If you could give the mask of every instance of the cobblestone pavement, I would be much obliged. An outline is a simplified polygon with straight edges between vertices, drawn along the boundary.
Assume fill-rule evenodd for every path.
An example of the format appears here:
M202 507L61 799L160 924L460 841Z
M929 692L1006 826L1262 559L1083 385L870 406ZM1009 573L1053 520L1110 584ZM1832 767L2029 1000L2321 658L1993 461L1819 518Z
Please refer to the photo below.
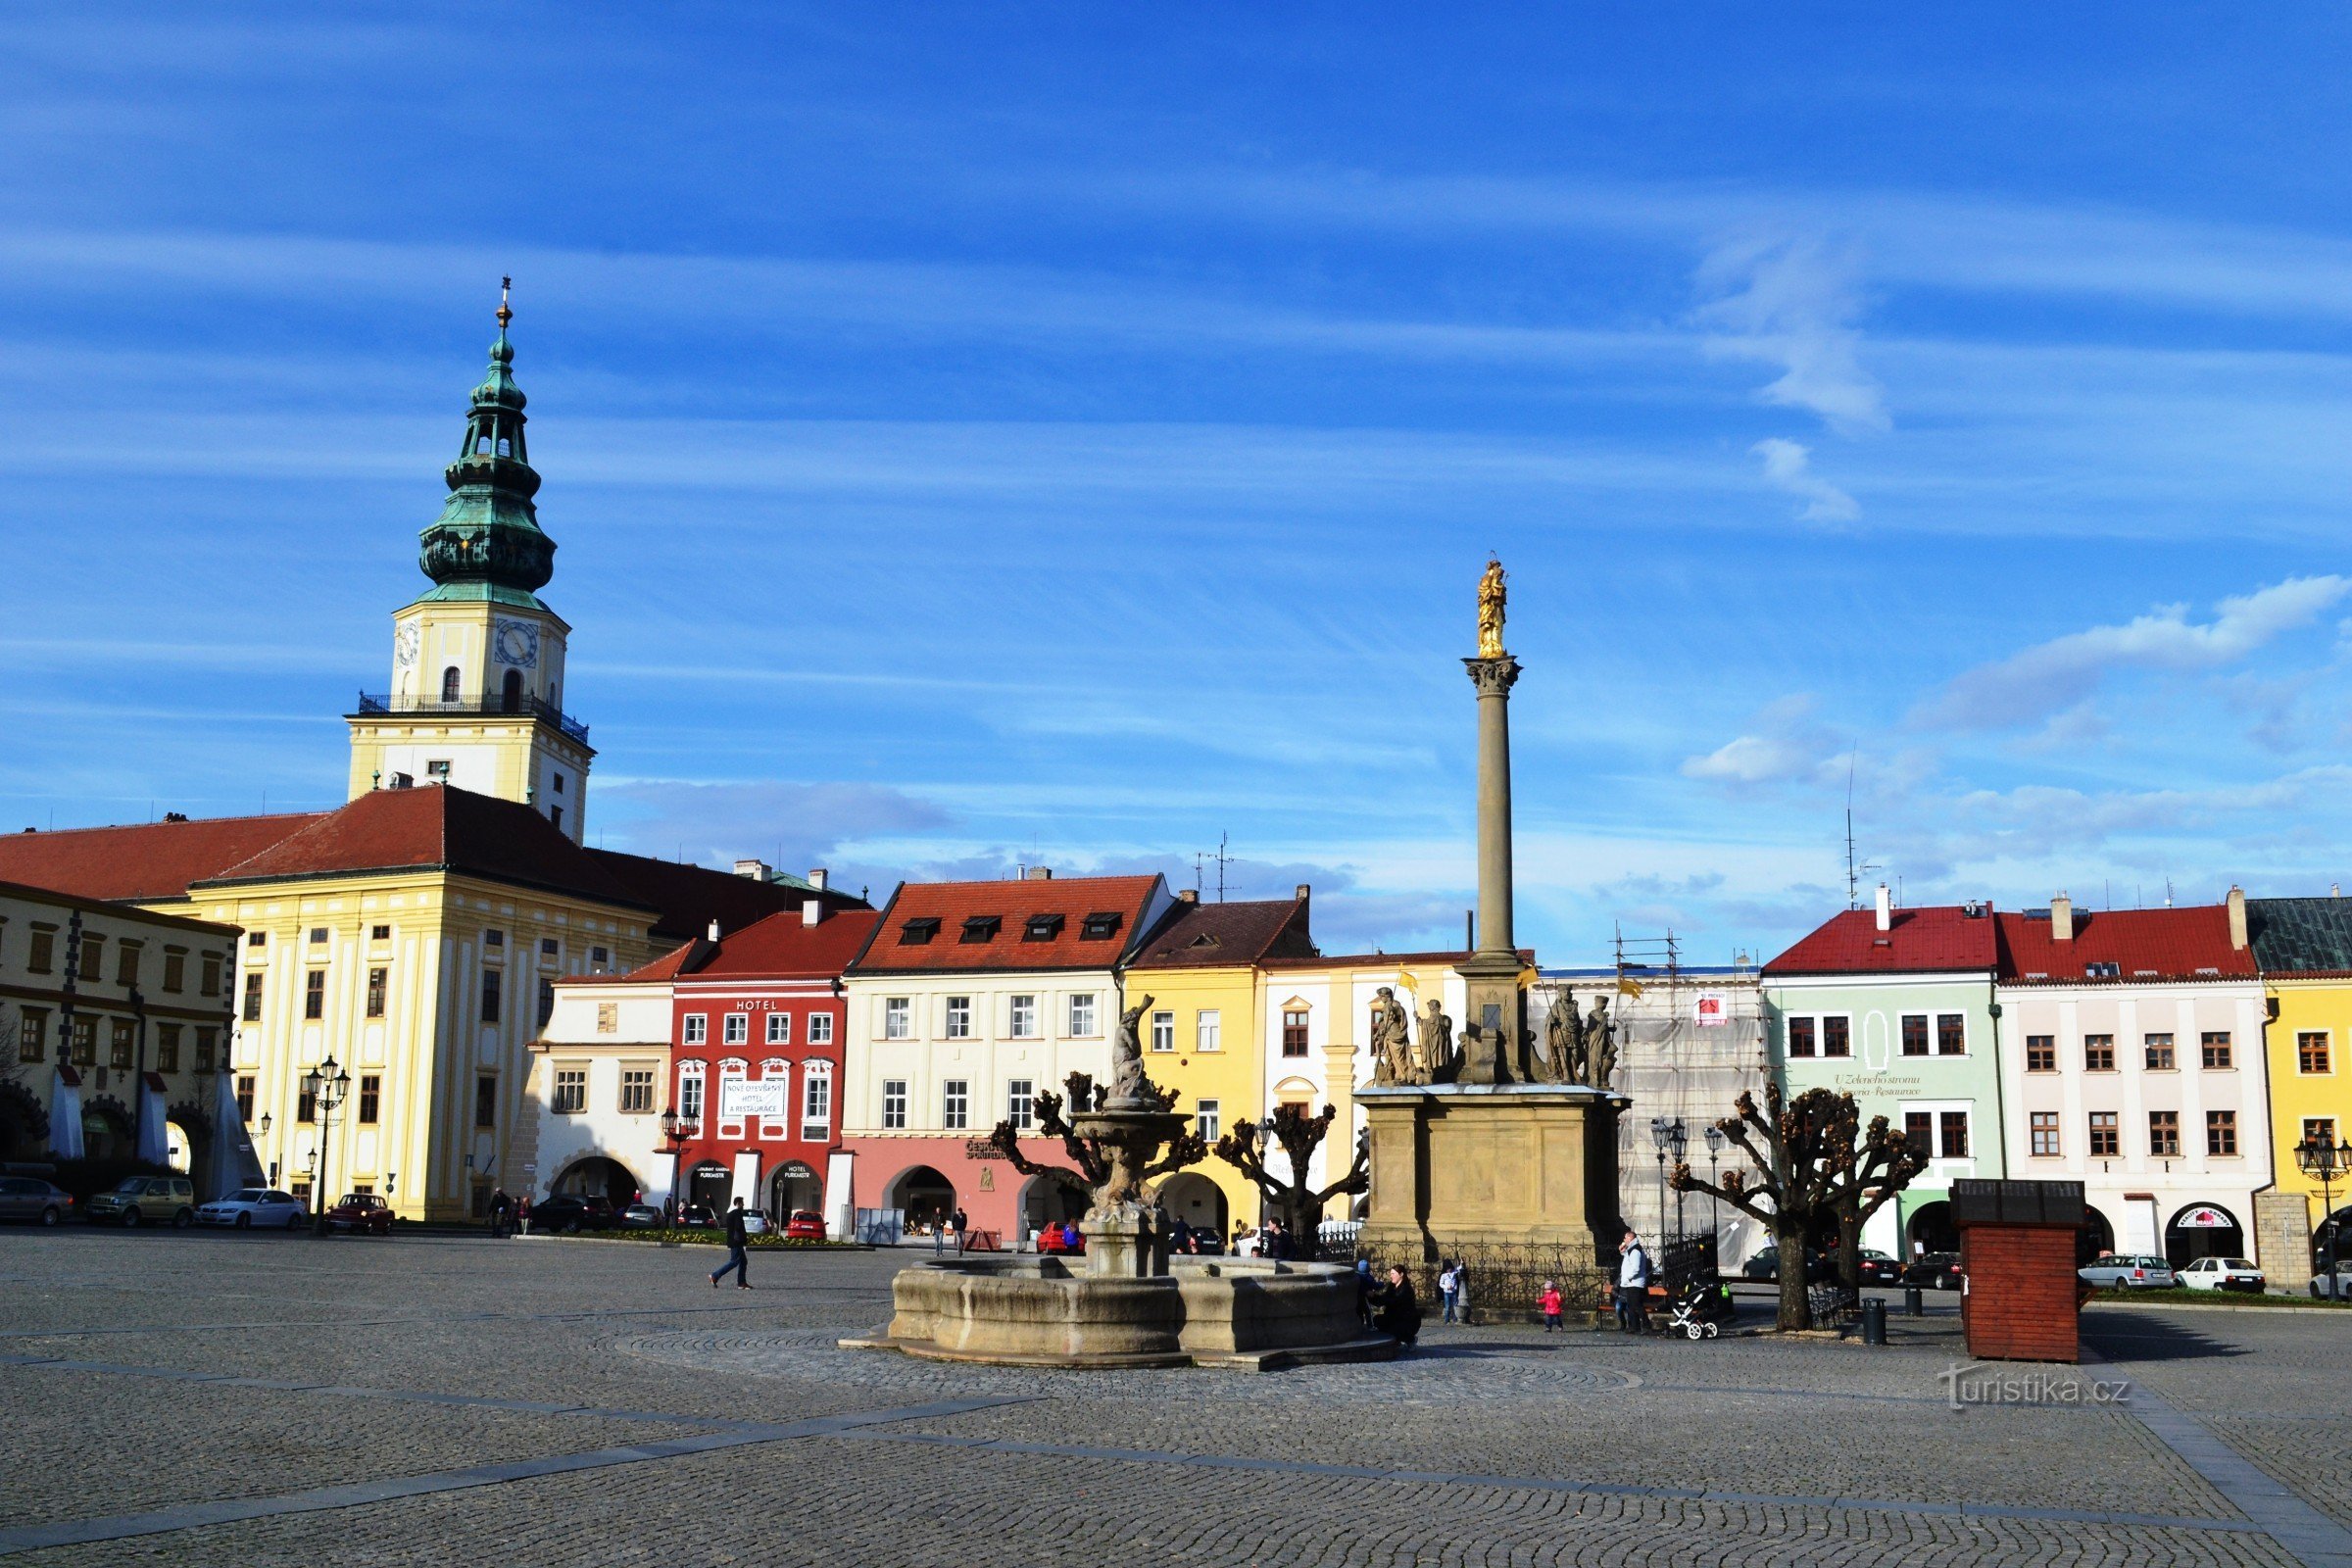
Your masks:
M615 1563L1093 1564L1133 1555L1191 1564L2331 1563L2348 1512L2337 1319L2094 1308L2085 1324L2105 1367L2160 1396L2164 1418L2052 1404L1950 1408L1937 1375L1961 1357L1954 1318L1895 1319L1891 1348L1742 1339L1700 1344L1510 1328L1431 1329L1419 1352L1395 1363L1247 1374L1190 1371L1084 1375L942 1365L834 1346L888 1316L888 1276L911 1254L756 1253L752 1294L707 1287L708 1252L592 1242L268 1238L74 1231L0 1233L0 1398L11 1440L0 1477L0 1553L12 1564Z

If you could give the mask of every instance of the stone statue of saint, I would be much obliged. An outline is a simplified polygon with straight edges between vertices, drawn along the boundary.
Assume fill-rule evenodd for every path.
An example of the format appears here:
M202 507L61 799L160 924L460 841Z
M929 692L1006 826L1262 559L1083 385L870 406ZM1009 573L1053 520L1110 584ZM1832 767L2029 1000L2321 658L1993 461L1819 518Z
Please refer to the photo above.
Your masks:
M1547 1013L1544 1026L1544 1081L1558 1084L1574 1084L1582 1081L1582 1025L1577 1013L1573 990L1564 989L1555 999Z
M1452 1021L1444 1011L1441 998L1433 997L1422 1016L1418 1069L1420 1082L1429 1083L1453 1064Z
M1411 1082L1413 1072L1412 1047L1406 1011L1396 998L1393 988L1384 986L1376 992L1373 1023L1369 1043L1374 1054L1374 1084L1395 1084Z
M1614 1035L1614 1026L1608 1016L1608 998L1597 997L1585 1022L1583 1044L1589 1069L1585 1079L1593 1089L1608 1090L1618 1054Z
M1110 1099L1114 1101L1132 1101L1142 1098L1146 1081L1142 1055L1142 1046L1139 1030L1141 1022L1155 999L1148 993L1122 1013L1115 1043Z
M1495 659L1503 657L1502 630L1504 625L1506 591L1504 570L1498 559L1491 558L1479 584L1478 597L1479 658Z

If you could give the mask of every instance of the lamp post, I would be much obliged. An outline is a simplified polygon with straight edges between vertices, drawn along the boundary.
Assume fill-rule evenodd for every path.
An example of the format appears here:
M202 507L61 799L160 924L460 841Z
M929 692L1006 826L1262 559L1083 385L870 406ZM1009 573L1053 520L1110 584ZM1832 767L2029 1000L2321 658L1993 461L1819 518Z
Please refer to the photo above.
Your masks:
M1718 1126L1710 1122L1703 1130L1710 1163L1709 1188L1717 1186L1717 1166L1725 1136ZM1710 1195L1710 1229L1717 1235L1717 1247L1720 1248L1720 1200Z
M259 1120L256 1129L260 1138L266 1141L270 1135L273 1119L268 1111L264 1111ZM278 1174L278 1161L274 1158L270 1161L267 1185L271 1188L275 1187Z
M315 1189L318 1196L318 1204L314 1219L314 1234L322 1237L328 1234L327 1212L329 1143L333 1115L348 1092L349 1076L330 1055L303 1076L302 1087L313 1099L319 1125L318 1170Z
M681 1117L673 1106L665 1109L659 1118L666 1150L672 1160L672 1179L668 1204L670 1222L674 1226L682 1217L684 1205L680 1189L682 1152L687 1144L694 1140L699 1131L699 1122L693 1117Z
M1670 1124L1668 1134L1670 1152L1677 1166L1683 1164L1688 1143L1688 1135L1684 1120L1678 1116ZM1679 1242L1685 1238L1684 1208L1685 1194L1678 1188L1675 1194L1675 1239Z
M2335 1143L2331 1126L2313 1136L2307 1136L2295 1149L2297 1164L2306 1176L2318 1180L2323 1188L2323 1226L2328 1234L2321 1256L2326 1281L2328 1299L2337 1299L2338 1291L2335 1266L2339 1230L2334 1223L2331 1194L2332 1181L2345 1174L2352 1162L2347 1159L2352 1150Z
M1659 1192L1659 1232L1664 1230L1666 1200L1666 1159L1671 1141L1670 1123L1664 1117L1653 1117L1649 1125L1657 1159Z

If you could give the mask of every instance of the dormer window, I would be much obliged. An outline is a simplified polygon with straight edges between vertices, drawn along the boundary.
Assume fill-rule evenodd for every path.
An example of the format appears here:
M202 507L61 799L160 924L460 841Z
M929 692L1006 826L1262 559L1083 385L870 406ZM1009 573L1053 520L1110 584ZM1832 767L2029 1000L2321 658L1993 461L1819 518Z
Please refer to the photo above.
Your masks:
M962 924L960 942L964 944L984 944L992 942L997 938L1002 926L1002 917L998 915L974 915L966 918Z
M937 934L941 923L938 917L925 916L910 918L905 921L901 930L900 941L901 945L916 946L929 944Z
M1023 937L1024 942L1050 942L1057 939L1063 928L1066 916L1060 913L1045 913L1028 916L1024 926Z
M2121 972L2119 963L2110 961L2095 961L2084 964L2084 974L2086 978L2111 980L2120 978Z
M1211 949L1220 946L1219 938L1212 933L1203 932L1197 935L1189 945L1193 950Z
M1107 940L1116 936L1123 923L1123 915L1117 911L1097 911L1087 914L1082 925L1082 940L1093 941Z

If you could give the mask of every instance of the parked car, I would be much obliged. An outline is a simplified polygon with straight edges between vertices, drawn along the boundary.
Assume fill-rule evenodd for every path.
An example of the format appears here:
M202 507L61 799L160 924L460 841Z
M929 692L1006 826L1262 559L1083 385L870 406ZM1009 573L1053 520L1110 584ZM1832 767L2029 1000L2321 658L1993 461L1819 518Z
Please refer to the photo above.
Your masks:
M28 1221L47 1226L58 1225L74 1212L74 1200L72 1195L41 1178L15 1176L0 1177L0 1219Z
M681 1212L679 1223L682 1228L707 1228L713 1225L714 1217L710 1208L705 1205L694 1204L686 1206Z
M184 1177L132 1177L123 1178L113 1191L93 1196L84 1207L85 1217L92 1223L115 1222L129 1228L151 1223L186 1228L194 1223L196 1203L191 1181Z
M783 1233L787 1240L822 1240L825 1236L825 1227L821 1215L814 1211L805 1209L792 1211L786 1222Z
M1898 1284L1904 1270L1900 1260L1880 1250L1864 1249L1859 1253L1859 1279L1864 1286Z
M2197 1259L2179 1271L2180 1285L2197 1290L2223 1290L2260 1293L2265 1287L2265 1277L2252 1261L2241 1258L2211 1256Z
M744 1213L746 1235L761 1235L770 1229L768 1218L763 1211L746 1206Z
M198 1207L197 1218L199 1224L246 1229L255 1228L293 1230L301 1228L308 1218L304 1204L289 1193L273 1189L248 1188Z
M326 1211L326 1223L330 1231L388 1236L392 1229L392 1212L382 1197L368 1193L351 1193Z
M2333 1282L2332 1299L2352 1300L2352 1258L2336 1261L2332 1268ZM2328 1270L2316 1273L2310 1284L2310 1294L2316 1298L2327 1298L2330 1297Z
M1922 1255L1903 1270L1902 1284L1939 1289L1960 1290L1965 1276L1958 1252L1931 1252Z
M1741 1267L1741 1276L1748 1281L1776 1282L1780 1276L1780 1255L1777 1245L1768 1245L1746 1260ZM1808 1248L1806 1254L1806 1275L1809 1282L1820 1282L1835 1277L1836 1266L1823 1254Z
M585 1199L568 1195L555 1195L534 1203L529 1216L529 1228L532 1234L571 1234L586 1230L600 1231L615 1228L619 1221L609 1200L602 1199Z
M641 1203L629 1204L622 1210L619 1217L622 1228L661 1228L664 1223L664 1217L661 1209L653 1205Z
M1081 1255L1087 1250L1084 1237L1074 1224L1049 1224L1037 1234L1037 1250L1042 1254L1062 1254Z
M2178 1274L2164 1257L2151 1255L2112 1253L2095 1259L2077 1271L2081 1279L2100 1288L2120 1290L2176 1288L2180 1283Z

